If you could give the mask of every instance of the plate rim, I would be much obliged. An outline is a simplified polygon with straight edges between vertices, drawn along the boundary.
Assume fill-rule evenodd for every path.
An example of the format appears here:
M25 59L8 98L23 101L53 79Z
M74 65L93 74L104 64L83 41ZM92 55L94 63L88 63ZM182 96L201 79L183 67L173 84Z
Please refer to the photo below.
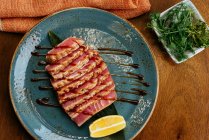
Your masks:
M153 106L149 115L147 119L142 126L132 138L131 138L132 140L142 131L149 121L155 109L158 98L159 88L159 74L158 67L156 63L156 59L152 50L150 49L149 44L140 31L129 21L113 13L106 11L102 9L95 8L89 7L77 7L73 8L69 8L50 14L43 18L37 23L28 31L25 33L17 45L13 54L12 59L10 64L8 80L9 90L10 99L15 113L19 121L23 127L30 135L32 137L35 139L38 139L37 135L32 134L31 130L27 127L23 120L20 116L19 112L18 112L13 99L12 94L11 80L11 76L13 65L12 65L14 61L15 57L20 46L27 35L29 35L32 30L48 18L57 14L67 11L75 10L80 9L93 9L99 11L101 11L114 16L129 24L132 28L134 28L146 44L149 51L153 59L155 70L156 68L156 75L157 83L155 100L153 104Z

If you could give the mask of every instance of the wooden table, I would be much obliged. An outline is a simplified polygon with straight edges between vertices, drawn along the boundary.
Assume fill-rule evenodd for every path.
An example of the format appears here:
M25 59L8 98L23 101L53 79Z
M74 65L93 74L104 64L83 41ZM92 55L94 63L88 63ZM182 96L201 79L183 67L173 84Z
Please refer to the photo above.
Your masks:
M146 29L146 25L149 20L149 13L148 13L131 20L130 20L141 32L150 45L150 49L153 51L159 71L159 95L157 104L151 119L143 130L136 138L142 140L160 140L165 139L172 140L176 139L193 140L209 140L209 49L208 49L182 64L176 65L172 61L162 48L162 46L158 41L154 33L150 30ZM9 66L15 49L23 34L9 33L0 32L0 109L0 140L27 140L32 138L21 125L16 116L13 110L10 100L8 86ZM150 0L152 5L151 12L157 11L161 12L179 1L177 0ZM209 22L209 0L192 0L199 10L205 19L208 24Z

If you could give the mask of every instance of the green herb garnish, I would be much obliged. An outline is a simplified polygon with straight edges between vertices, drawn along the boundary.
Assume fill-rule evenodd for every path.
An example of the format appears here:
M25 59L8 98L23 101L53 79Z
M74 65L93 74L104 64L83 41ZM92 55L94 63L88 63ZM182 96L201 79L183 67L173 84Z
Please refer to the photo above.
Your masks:
M48 32L48 37L51 45L54 47L63 41L53 32L51 31Z
M178 61L182 61L188 57L185 52L193 52L194 54L194 48L198 48L207 47L209 46L209 31L207 27L207 24L200 20L195 17L195 13L194 12L190 7L185 4L181 4L174 8L172 9L164 15L160 17L160 13L155 13L150 15L151 21L151 23L147 25L149 27L156 30L160 35L159 39L162 41L169 50L171 54L175 56L175 57Z

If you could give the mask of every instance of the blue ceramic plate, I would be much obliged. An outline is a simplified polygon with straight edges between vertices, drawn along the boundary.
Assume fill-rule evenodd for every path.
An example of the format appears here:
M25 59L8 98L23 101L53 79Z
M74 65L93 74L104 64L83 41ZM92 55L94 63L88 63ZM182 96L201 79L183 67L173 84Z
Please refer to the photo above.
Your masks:
M92 8L74 8L56 13L44 19L25 35L16 50L11 64L10 77L10 95L14 109L19 119L26 130L36 139L57 139L90 139L88 127L92 120L89 121L79 128L75 124L64 112L62 109L37 105L36 100L37 98L50 97L50 101L57 104L56 93L52 90L42 91L37 88L41 85L51 86L49 81L31 82L31 78L46 76L46 74L35 74L31 71L34 69L44 69L44 66L39 66L38 62L45 59L44 57L36 57L31 55L31 52L35 50L36 45L50 46L47 34L49 30L54 31L60 38L64 39L70 36L75 36L84 39L88 45L91 45L95 47L101 47L118 48L134 52L133 57L118 55L112 55L102 54L103 59L107 62L138 63L141 68L135 69L127 66L123 66L107 63L109 69L112 74L123 74L128 71L136 73L143 74L146 82L148 82L152 85L148 87L141 85L135 86L128 83L133 83L133 79L129 79L120 77L113 77L116 84L116 89L130 91L131 88L139 88L145 90L150 93L144 96L122 93L117 93L118 97L140 100L138 105L121 102L115 102L114 104L119 114L125 117L127 125L123 132L125 139L130 139L136 136L140 132L147 122L151 115L157 99L158 85L158 78L156 66L151 53L146 43L138 31L131 25L124 20L108 12ZM46 53L48 50L38 50L42 53ZM118 84L126 81L128 84ZM108 137L110 139L115 139L114 137Z

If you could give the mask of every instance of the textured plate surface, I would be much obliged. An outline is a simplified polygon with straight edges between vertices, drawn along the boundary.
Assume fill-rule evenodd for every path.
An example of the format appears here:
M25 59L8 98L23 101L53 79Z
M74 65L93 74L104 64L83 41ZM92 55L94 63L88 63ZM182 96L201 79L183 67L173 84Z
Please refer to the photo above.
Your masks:
M70 36L74 36L82 38L86 41L86 44L96 47L101 47L118 48L128 50L134 52L133 57L103 54L101 55L106 62L112 62L135 63L139 64L141 68L135 69L130 67L111 64L106 63L111 73L118 74L123 74L128 71L143 74L145 78L145 81L151 83L150 87L127 85L129 84L118 84L125 81L130 84L134 80L120 77L113 77L116 84L116 89L125 90L129 90L132 88L137 88L144 89L150 93L145 96L140 96L122 93L117 93L118 97L122 97L139 100L139 105L133 105L128 103L118 102L114 103L119 114L123 116L127 122L127 126L124 131L125 137L127 139L133 138L145 125L151 115L156 102L158 89L158 79L157 70L151 53L146 43L138 32L132 26L122 19L114 15L104 11L92 8L77 8L62 11L52 15L42 21L26 34L20 43L15 53L11 64L10 77L10 94L14 109L18 117L25 128L34 138L39 139L81 139L90 139L89 134L88 127L92 120L89 121L79 128L71 120L64 112L62 109L37 105L36 98L49 97L52 103L57 103L55 92L53 90L43 91L38 90L38 86L43 85L49 86L51 82L47 81L31 82L30 78L35 78L48 75L43 73L41 74L35 74L31 71L34 69L44 69L44 66L38 66L38 62L45 59L42 57L36 57L31 55L31 52L35 50L35 45L40 45L49 46L50 44L46 33L50 30L54 31L60 38L64 39ZM42 53L46 53L48 50L38 50Z

